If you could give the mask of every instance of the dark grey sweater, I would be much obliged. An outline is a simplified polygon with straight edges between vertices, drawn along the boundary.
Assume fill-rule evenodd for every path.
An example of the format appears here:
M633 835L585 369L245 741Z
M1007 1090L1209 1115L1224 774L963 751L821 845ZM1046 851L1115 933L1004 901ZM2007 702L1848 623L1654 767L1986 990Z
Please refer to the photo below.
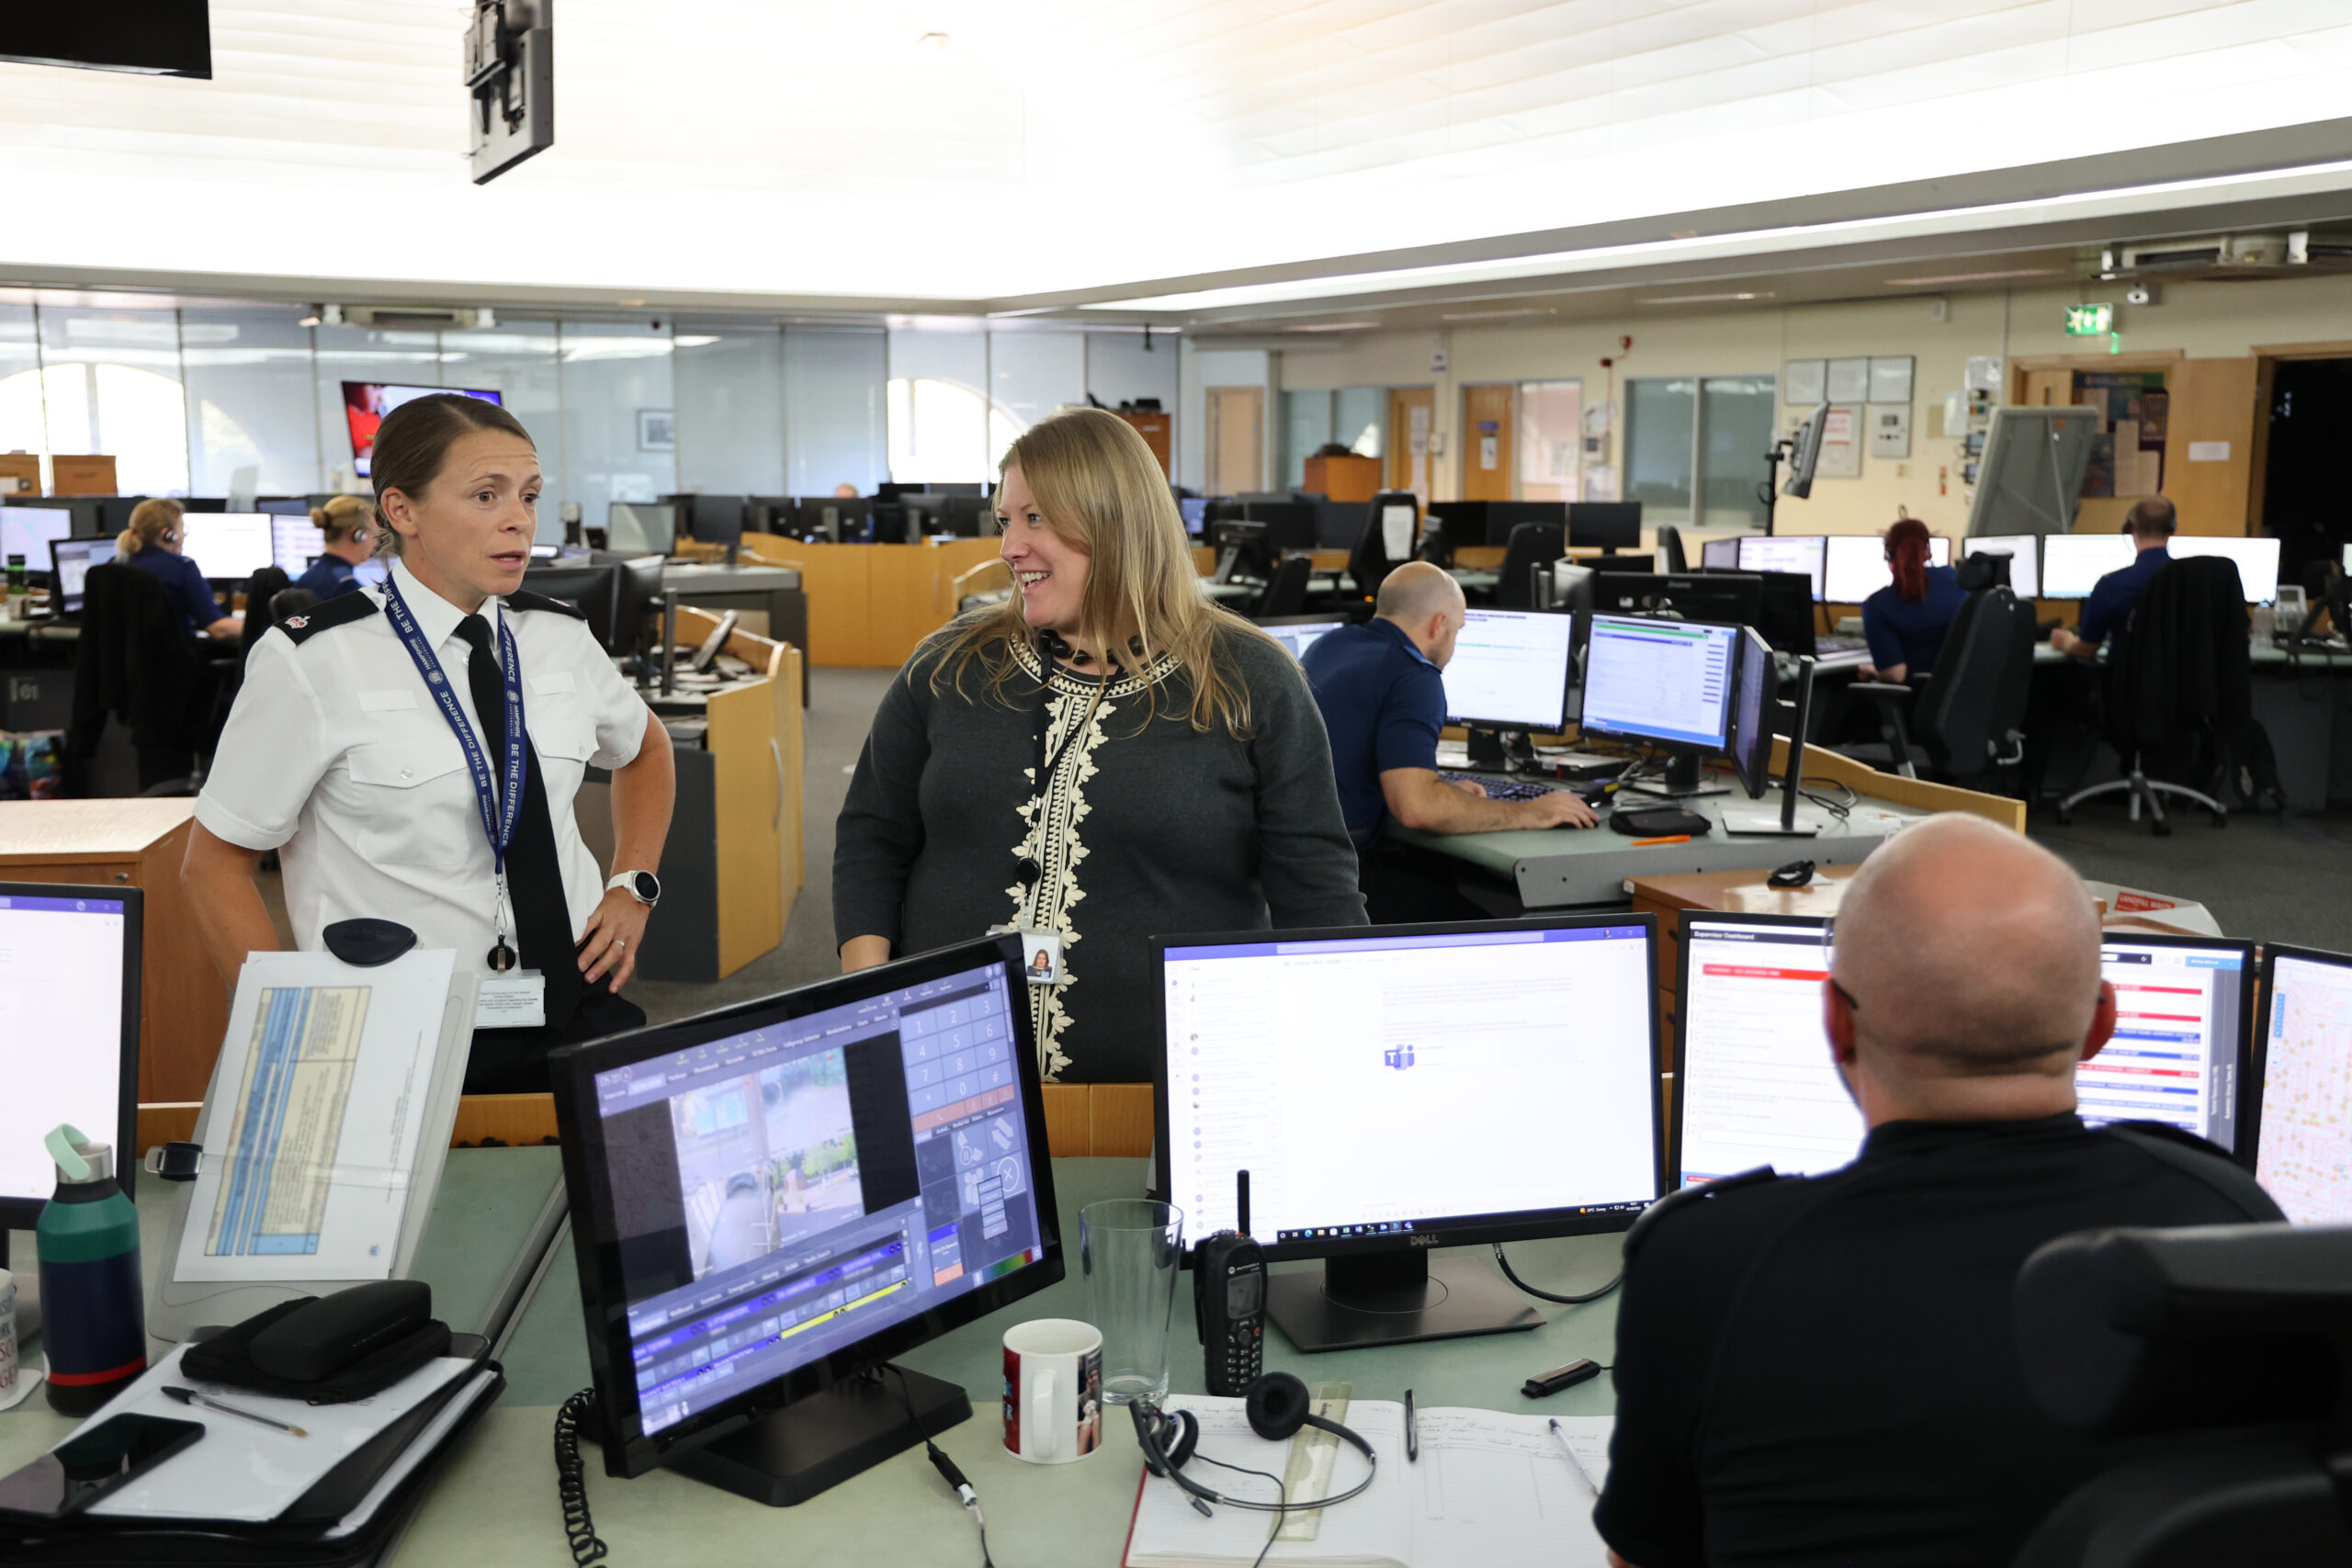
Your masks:
M1062 933L1064 983L1031 988L1044 1076L1065 1081L1150 1082L1159 1056L1157 981L1146 940L1154 935L1364 924L1356 859L1338 806L1329 739L1302 672L1278 644L1227 631L1226 653L1251 696L1250 739L1191 728L1189 672L1170 659L1150 671L1159 689L1159 716L1142 723L1150 699L1142 682L1119 675L1108 684L1056 667L1046 700L1052 778L1034 846L1043 870L1034 891L1020 881L1017 860L1032 845L1041 668L1034 648L1017 649L1021 665L993 698L978 669L933 693L939 637L920 648L881 702L838 820L833 885L837 941L880 934L902 955L978 937L995 925L1021 921Z

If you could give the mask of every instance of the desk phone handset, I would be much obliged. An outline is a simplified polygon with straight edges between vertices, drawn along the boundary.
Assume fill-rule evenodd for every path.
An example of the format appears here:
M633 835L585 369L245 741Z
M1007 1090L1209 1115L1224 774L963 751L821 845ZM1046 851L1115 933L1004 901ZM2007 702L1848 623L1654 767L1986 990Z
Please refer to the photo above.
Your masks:
M1217 1232L1198 1245L1194 1264L1196 1325L1204 1349L1205 1391L1214 1396L1240 1396L1261 1373L1265 1317L1265 1264L1262 1249L1248 1234L1250 1222L1249 1173L1243 1169L1237 1176L1237 1229Z

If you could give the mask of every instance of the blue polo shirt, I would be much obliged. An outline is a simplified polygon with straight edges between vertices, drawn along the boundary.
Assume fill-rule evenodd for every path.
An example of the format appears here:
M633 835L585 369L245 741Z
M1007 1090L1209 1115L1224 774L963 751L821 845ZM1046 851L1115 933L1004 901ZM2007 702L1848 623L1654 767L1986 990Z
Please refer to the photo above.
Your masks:
M185 556L151 544L130 556L127 563L150 573L161 581L174 608L181 615L190 637L202 637L207 627L225 615L197 563Z
M1436 747L1447 709L1441 673L1396 623L1376 617L1364 625L1339 627L1311 645L1302 662L1329 737L1340 803L1351 834L1361 847L1378 840L1388 815L1379 776L1385 771L1410 768L1436 770Z
M2076 633L2085 642L2098 644L2125 625L2137 600L2154 575L2172 559L2165 547L2141 550L2131 565L2102 576L2086 600Z
M328 553L319 558L290 585L307 590L322 601L359 589L353 563Z
M1930 674L1950 627L1966 598L1952 567L1928 567L1925 592L1921 601L1905 601L1892 583L1871 594L1860 607L1864 633L1873 667L1882 670L1900 662L1912 676Z

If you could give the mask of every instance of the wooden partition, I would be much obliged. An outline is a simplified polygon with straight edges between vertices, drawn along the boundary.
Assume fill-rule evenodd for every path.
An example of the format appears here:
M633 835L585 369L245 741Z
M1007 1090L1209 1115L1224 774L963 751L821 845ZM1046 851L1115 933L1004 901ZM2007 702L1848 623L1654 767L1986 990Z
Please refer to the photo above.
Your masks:
M1826 779L1846 784L1860 794L1924 810L1966 812L2023 834L2027 825L2027 804L2023 801L1878 771L1865 763L1822 747L1805 746L1803 775L1808 779ZM1787 762L1787 738L1775 736L1772 742L1771 774L1776 781L1782 776Z
M1048 1084L1042 1085L1050 1153L1056 1157L1143 1157L1150 1154L1155 1129L1152 1084Z
M803 835L804 716L799 698L801 650L781 642L738 629L722 650L750 664L764 678L734 682L710 694L708 745L714 758L717 816L723 831L722 852L717 859L720 973L730 973L779 942L805 874ZM677 615L680 641L696 644L716 629L721 617L710 611L682 605Z
M745 534L740 558L799 570L808 602L808 658L814 665L895 668L904 663L920 642L953 615L947 593L958 575L999 554L999 542L992 538L955 539L933 545L849 545L798 541L775 536Z

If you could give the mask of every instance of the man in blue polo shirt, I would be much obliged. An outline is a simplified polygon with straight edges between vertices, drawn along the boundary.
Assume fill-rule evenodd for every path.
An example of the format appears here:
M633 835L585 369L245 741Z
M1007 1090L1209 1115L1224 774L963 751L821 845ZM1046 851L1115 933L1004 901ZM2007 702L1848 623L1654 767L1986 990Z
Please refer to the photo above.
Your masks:
M1372 621L1330 631L1312 644L1303 661L1332 746L1338 791L1344 818L1358 848L1368 898L1374 897L1373 853L1390 820L1418 830L1444 834L1560 827L1590 828L1597 818L1575 794L1559 790L1525 802L1495 800L1468 780L1449 784L1437 773L1436 750L1447 706L1441 671L1451 658L1465 617L1463 592L1451 577L1433 565L1416 561L1392 571L1380 588Z
M2141 593L2155 573L2171 561L2167 544L2177 526L2176 508L2161 495L2143 498L2131 509L2126 523L2138 552L2133 563L2100 577L2085 603L2077 631L2056 627L2051 635L2051 645L2063 653L2083 660L2093 660L2109 636L2124 628Z

